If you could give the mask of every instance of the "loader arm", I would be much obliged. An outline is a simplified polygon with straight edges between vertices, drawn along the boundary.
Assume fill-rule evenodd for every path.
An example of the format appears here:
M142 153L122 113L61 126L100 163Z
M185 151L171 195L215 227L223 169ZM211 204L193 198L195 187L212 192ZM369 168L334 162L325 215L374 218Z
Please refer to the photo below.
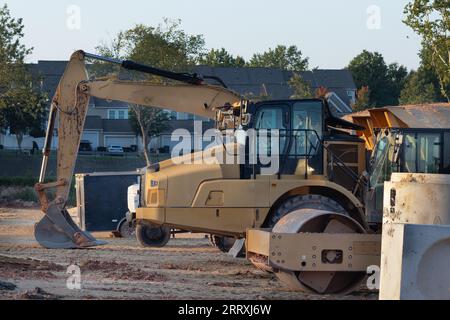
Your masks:
M170 72L143 65L130 61L119 61L77 51L72 56L61 79L51 104L41 170L39 181L35 188L38 194L42 210L45 214L44 218L35 226L35 238L43 246L47 248L80 248L94 246L102 244L86 232L81 231L72 220L65 208L67 203L77 157L86 119L90 97L95 97L107 100L115 100L145 106L160 108L183 113L188 113L215 120L217 110L225 105L232 105L240 102L242 98L237 94L223 87L205 84L199 76ZM175 84L158 84L142 81L98 80L89 80L85 62L86 57L118 64L127 69L143 72L183 82ZM47 165L51 149L53 133L57 122L58 126L57 175L57 182L45 183ZM48 201L46 190L56 188L56 196L54 200Z

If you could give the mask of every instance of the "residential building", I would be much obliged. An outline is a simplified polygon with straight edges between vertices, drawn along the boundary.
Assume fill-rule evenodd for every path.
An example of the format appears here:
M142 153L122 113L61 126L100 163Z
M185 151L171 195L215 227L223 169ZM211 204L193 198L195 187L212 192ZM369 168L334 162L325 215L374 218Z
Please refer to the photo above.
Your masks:
M92 98L90 102L88 114L82 139L91 142L93 149L115 145L126 147L136 146L140 149L144 148L141 140L133 130L128 119L129 115L129 107L126 103ZM247 97L255 97L266 96L271 99L277 100L282 99L289 99L294 92L287 82L294 76L292 72L274 68L239 68L219 67L197 66L193 72L202 75L208 75L219 77L231 89ZM351 105L355 102L357 90L350 71L346 70L316 70L301 72L300 76L309 84L313 93L320 87L324 87L329 91L328 100L333 111L340 116L351 112ZM41 89L46 92L52 98L66 65L67 61L41 61L30 65L31 71L42 76ZM176 129L183 128L191 132L193 128L193 120L202 120L206 129L213 127L212 123L206 119L197 118L193 115L172 113L174 119L170 125L170 129L159 137L151 142L151 147L156 149L167 147L171 148L174 143L170 141L171 132ZM0 135L0 143L7 148L14 148L17 144L14 136L8 135ZM37 142L41 148L44 138L37 139L25 137L23 143L24 148L31 148L33 140ZM56 141L52 147L56 147Z

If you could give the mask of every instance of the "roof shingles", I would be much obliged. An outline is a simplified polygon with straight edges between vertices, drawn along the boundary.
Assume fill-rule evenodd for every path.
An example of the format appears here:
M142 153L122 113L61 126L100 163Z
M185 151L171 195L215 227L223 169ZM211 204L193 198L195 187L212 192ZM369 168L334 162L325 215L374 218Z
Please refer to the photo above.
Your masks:
M294 72L273 68L236 68L218 67L198 66L194 68L193 72L205 76L212 75L220 78L233 90L243 95L248 95L260 96L266 91L270 98L274 100L279 100L288 99L293 95L293 90L288 84ZM350 71L346 70L313 70L300 73L301 77L310 84L313 91L322 86L336 93L345 103L350 105L350 101L346 90L357 90ZM33 71L39 73L43 78L42 89L52 95L54 93L67 64L67 61L40 61L36 64L29 65ZM131 132L131 127L128 120L102 120L102 127L105 132ZM90 100L94 107L107 108L128 108L127 104L123 102L101 100L103 99L94 98ZM86 125L86 129L100 129L99 119L95 117L88 117Z

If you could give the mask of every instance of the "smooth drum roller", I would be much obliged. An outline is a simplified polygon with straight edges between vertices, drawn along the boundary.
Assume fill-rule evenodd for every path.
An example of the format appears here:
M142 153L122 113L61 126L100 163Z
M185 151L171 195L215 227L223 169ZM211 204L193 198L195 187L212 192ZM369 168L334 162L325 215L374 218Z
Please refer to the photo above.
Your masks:
M273 229L273 233L317 233L340 234L366 233L365 229L355 220L348 216L341 214L312 209L300 209L289 214L284 217L277 223ZM294 290L322 294L344 294L352 291L359 286L361 282L367 274L363 272L339 272L307 271L297 271L277 270L276 274L279 279L289 287ZM331 250L321 259L329 259L332 261L337 253Z

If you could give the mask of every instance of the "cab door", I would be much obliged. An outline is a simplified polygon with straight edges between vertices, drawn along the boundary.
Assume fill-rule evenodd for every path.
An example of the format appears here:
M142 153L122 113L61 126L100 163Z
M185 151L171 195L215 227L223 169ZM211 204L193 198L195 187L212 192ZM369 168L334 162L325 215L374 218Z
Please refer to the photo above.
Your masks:
M319 175L323 174L323 150L322 146L324 127L324 122L323 115L324 113L322 100L300 100L298 101L292 101L291 112L291 129L289 132L289 144L287 152L282 162L281 173L287 175L297 175L302 176L306 179L311 175Z
M271 175L279 173L281 155L287 154L288 140L288 133L290 130L290 105L287 103L263 103L258 106L255 114L253 127L255 135L253 142L254 146L253 149L254 155L252 171L254 176L262 174L266 171L271 172ZM271 168L276 170L269 170Z

